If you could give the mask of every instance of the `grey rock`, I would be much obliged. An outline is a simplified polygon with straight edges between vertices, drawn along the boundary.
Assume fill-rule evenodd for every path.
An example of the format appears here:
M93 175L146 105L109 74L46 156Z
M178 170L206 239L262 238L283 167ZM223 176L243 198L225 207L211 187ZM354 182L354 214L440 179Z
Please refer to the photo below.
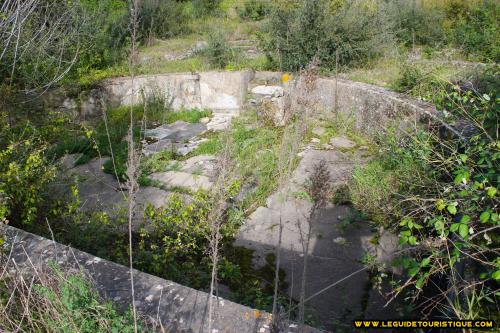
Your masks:
M196 136L203 132L207 129L205 124L198 123L194 123L194 124L182 121L177 121L171 124L165 124L153 129L149 129L145 131L146 138L155 140L159 140L168 139L177 142L191 139Z
M355 147L356 145L356 143L352 141L345 137L341 136L342 137L334 137L330 139L330 145L334 147L334 148L345 149L350 149Z
M284 92L283 87L279 86L272 86L260 85L251 89L251 93L256 96L263 97L280 97L284 95Z
M185 172L169 171L164 172L159 172L151 174L149 178L162 182L167 188L172 187L182 187L187 188L194 191L201 189L207 190L211 188L212 183L208 177L201 175L195 175Z
M220 113L214 113L209 123L206 124L208 130L219 131L227 129L230 125L233 114Z
M181 171L193 174L199 174L204 175L208 177L214 176L214 174L216 163L216 157L211 155L199 155L190 158L183 162L182 165Z
M326 129L323 127L314 127L312 131L313 134L317 136L322 136L326 134Z

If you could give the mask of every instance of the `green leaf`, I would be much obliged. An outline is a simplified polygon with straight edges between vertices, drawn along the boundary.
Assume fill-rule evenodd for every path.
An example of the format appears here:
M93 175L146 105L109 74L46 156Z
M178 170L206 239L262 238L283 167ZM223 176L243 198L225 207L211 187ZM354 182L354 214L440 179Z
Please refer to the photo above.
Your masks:
M480 221L481 223L485 223L489 220L491 215L489 211L487 211L483 212L480 216Z
M460 224L459 223L455 223L451 225L450 230L452 232L456 232L459 228Z
M462 238L466 239L468 235L469 231L469 229L467 225L465 224L460 224L459 229L459 233Z
M496 195L497 191L498 190L494 187L488 187L487 190L487 196L491 198L492 198Z
M406 218L403 218L400 224L400 226L404 226L408 224L408 223L412 221L412 219L408 217L404 217Z
M435 222L434 227L436 230L441 232L444 228L444 223L441 221L436 221L436 224Z
M409 276L412 277L414 276L419 272L420 268L421 267L415 266L411 268L408 271Z
M409 236L411 235L411 231L409 230L402 230L400 234L405 236Z
M465 184L469 181L470 177L470 173L468 171L464 170L460 170L460 171L456 176L454 180L455 184L458 184L463 183Z
M430 264L430 257L425 257L427 258L424 258L420 264L421 267L425 267L428 266L429 262Z
M411 245L416 245L417 241L416 237L414 236L410 236L408 239L408 243Z
M466 215L463 215L460 221L460 223L466 224L466 223L470 222L471 219L470 216Z
M446 206L443 200L441 199L440 199L436 201L436 208L440 211L442 211Z
M496 280L500 280L500 270L495 271L492 275L492 278Z
M498 220L498 213L492 213L491 215L491 219L493 222L497 222Z
M455 215L457 211L456 206L457 205L448 205L447 208L448 212L453 215Z
M462 162L465 163L468 157L468 156L464 154L460 154L459 157Z
M423 285L425 280L425 276L422 276L417 280L415 285L417 289L421 289Z

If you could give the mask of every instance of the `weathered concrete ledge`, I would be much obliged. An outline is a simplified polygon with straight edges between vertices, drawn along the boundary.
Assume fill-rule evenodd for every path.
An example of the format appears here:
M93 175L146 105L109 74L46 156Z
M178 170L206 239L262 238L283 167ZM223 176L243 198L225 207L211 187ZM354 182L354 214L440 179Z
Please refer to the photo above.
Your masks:
M394 92L384 88L364 83L332 78L318 78L308 89L304 82L298 81L289 85L289 93L292 97L292 103L296 103L299 98L306 99L313 109L336 111L346 120L352 120L356 129L371 133L387 129L388 126L406 127L424 122L431 118L435 118L437 114L436 108L431 104L414 99L406 95Z
M97 289L104 298L111 300L121 309L127 309L131 303L129 269L124 266L99 258L89 254L13 227L0 224L0 233L4 233L6 238L5 249L10 256L8 263L11 267L15 264L27 272L46 267L50 261L56 262L64 271L82 271L93 281ZM166 332L206 333L208 328L208 294L139 271L134 270L134 281L136 300L136 306L139 314L161 322ZM270 314L219 298L214 298L215 313L211 333L238 333L270 332ZM289 323L287 332L298 332L297 326ZM318 333L322 331L307 327L304 332L311 333Z
M222 72L176 73L136 76L132 88L132 79L128 77L113 78L102 81L99 88L81 93L78 102L74 99L49 93L44 96L47 107L63 109L76 114L81 118L97 116L105 105L114 107L139 103L143 94L154 92L162 94L167 98L173 98L173 109L188 108L206 108L220 113L237 114L245 106L247 95L254 84L267 85L283 85L289 105L306 101L310 108L335 111L354 122L357 129L369 132L374 132L384 129L394 121L405 120L396 125L406 126L436 117L436 109L432 105L386 89L368 84L329 77L319 77L308 88L302 80L294 79L285 84L281 84L281 72L262 72L242 71Z

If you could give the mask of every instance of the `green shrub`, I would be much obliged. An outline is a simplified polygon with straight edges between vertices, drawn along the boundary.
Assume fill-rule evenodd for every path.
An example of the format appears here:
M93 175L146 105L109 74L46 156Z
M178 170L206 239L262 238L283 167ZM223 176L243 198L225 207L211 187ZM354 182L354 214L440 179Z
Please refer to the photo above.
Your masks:
M211 15L215 15L219 14L219 6L221 2L221 0L192 0L192 9L194 17L198 18L207 16Z
M56 173L56 168L46 157L46 146L35 134L29 138L22 138L18 141L12 141L0 151L0 196L2 197L0 209L3 219L9 220L16 225L32 224L38 217L39 211L44 208L45 201L45 197L49 184L55 179Z
M451 124L460 121L476 128L460 140L456 134L448 135L438 131L421 132L398 138L389 136L381 142L380 153L368 166L355 174L352 197L356 199L356 207L362 211L375 216L385 215L383 222L399 232L400 243L408 249L401 256L399 262L411 279L404 286L414 286L415 296L422 293L432 296L438 311L445 311L451 306L455 319L498 319L495 302L487 297L496 291L500 278L500 264L496 250L499 240L493 230L498 228L499 220L500 160L498 138L498 100L489 95L463 89L458 85L443 84L426 93L426 98L434 102L438 109L446 109L445 121ZM434 287L439 284L455 286L455 293L439 293L437 297ZM392 185L386 179L394 179L396 184ZM395 215L390 207L397 207ZM387 197L392 204L387 208Z
M139 24L138 28L139 40L145 43L149 42L153 38L170 38L188 32L189 30L187 23L189 18L186 16L181 3L174 0L146 0L140 2L139 17Z
M211 65L216 68L225 68L234 57L235 56L235 52L230 46L225 37L224 33L220 30L216 30L209 34L207 44L208 42L207 48L203 51Z
M196 193L190 202L184 201L180 195L176 194L170 197L166 205L158 209L151 206L146 207L145 216L149 225L148 230L141 230L139 249L135 256L136 266L154 274L186 284L195 288L205 288L210 282L210 262L205 252L208 246L209 225L208 216L211 202L208 194L200 191ZM221 230L222 242L227 241L226 237L232 237L234 231L229 224L224 224Z
M141 162L141 172L146 175L151 173L156 172L166 171L167 167L173 162L175 156L173 152L169 151L162 151L144 159Z
M424 79L424 75L420 67L410 63L404 63L401 67L399 76L393 86L393 89L399 92L407 93L419 85Z
M412 0L397 0L389 2L385 8L388 12L388 16L390 20L398 40L407 46L416 45L441 45L445 42L445 38L443 26L445 15L441 8L437 7L427 7Z
M500 7L499 1L491 0L483 0L481 1L473 2L462 11L455 13L451 7L449 10L450 16L454 14L455 18L451 23L450 32L452 42L469 54L477 55L480 60L500 62L500 47L498 42L500 38L498 26Z
M13 33L17 35L16 29L20 29L19 36L19 43L6 43L4 56L0 64L0 83L4 82L15 83L20 88L34 89L41 88L45 89L63 80L74 80L91 70L102 69L113 64L122 59L124 55L124 47L127 43L128 25L123 19L127 12L126 2L114 0L93 1L89 0L69 1L62 1L42 0L34 3L34 8L21 24L12 28L7 24L0 29L3 37L5 33ZM15 17L15 11L6 11L5 15ZM36 39L36 43L31 42Z
M342 66L365 63L369 59L379 56L391 45L392 39L388 23L382 12L376 8L370 8L359 2L346 2L332 13L329 1L306 0L295 6L289 6L283 5L275 6L270 15L270 20L265 30L266 34L261 36L261 46L275 65L285 70L295 71L303 68L314 58L318 59L322 67L330 70L335 69L337 51L339 63Z
M238 6L237 9L238 15L243 19L248 19L252 20L257 21L261 20L268 15L271 10L271 5L269 1L265 0L246 0L242 6Z

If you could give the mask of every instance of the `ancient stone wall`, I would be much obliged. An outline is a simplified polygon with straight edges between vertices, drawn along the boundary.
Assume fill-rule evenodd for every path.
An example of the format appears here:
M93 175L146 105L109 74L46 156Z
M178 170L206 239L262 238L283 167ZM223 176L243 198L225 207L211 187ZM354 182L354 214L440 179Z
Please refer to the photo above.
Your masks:
M340 114L344 120L352 119L356 129L371 133L384 130L389 126L394 124L406 127L420 123L431 117L436 117L436 108L430 104L413 99L405 95L390 91L383 88L363 83L331 78L319 78L308 85L300 80L292 82L286 86L287 95L291 100L291 106L302 103L316 110L321 110Z
M39 271L48 267L49 262L57 263L64 271L75 272L82 272L88 276L103 297L114 302L122 310L128 309L131 304L130 279L129 268L100 258L42 237L21 230L16 228L0 224L0 234L5 233L6 241L4 248L8 262L2 261L12 269L16 268L28 272ZM208 326L208 294L197 290L138 271L134 269L134 279L136 306L138 313L142 316L160 320L166 332L186 333L207 332ZM213 333L259 333L270 333L270 314L219 298L214 298L214 310ZM297 325L289 323L287 332L298 332ZM306 328L304 333L319 333L322 331L312 328Z
M279 86L280 73L268 72L234 71L236 72L212 72L165 74L136 76L133 90L131 77L113 78L101 82L98 88L81 93L78 99L50 96L45 99L51 103L59 103L58 108L65 109L79 115L83 119L99 115L104 105L115 107L140 103L144 94L159 93L172 100L174 109L187 108L205 108L224 113L238 114L245 104L247 93L257 85ZM284 85L285 91L284 98L290 98L289 103L279 103L279 108L305 102L310 107L339 113L345 118L352 118L357 129L374 132L386 127L394 120L404 119L406 124L413 122L417 123L436 114L435 108L431 105L385 89L364 83L326 77L316 79L308 88L301 80L293 80Z

